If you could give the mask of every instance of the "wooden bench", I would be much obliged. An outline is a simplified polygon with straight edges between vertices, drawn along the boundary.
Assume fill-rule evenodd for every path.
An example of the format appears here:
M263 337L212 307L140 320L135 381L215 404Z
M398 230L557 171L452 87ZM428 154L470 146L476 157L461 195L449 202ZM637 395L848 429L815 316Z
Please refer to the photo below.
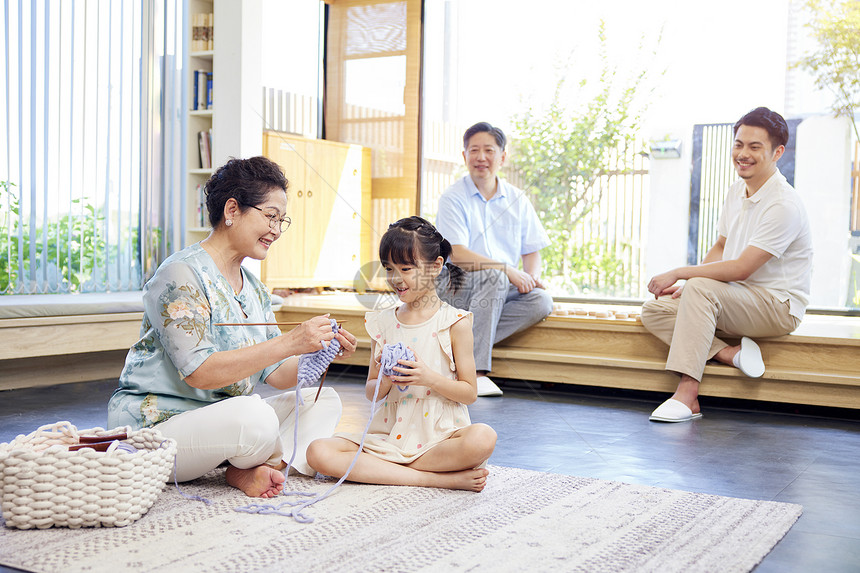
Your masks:
M67 301L53 299L57 306L36 304L37 298L14 301L11 297L0 297L0 326L0 389L5 389L114 378L119 376L129 347L138 339L142 311L128 306L105 306L106 295L64 295ZM663 370L668 348L647 332L638 320L554 315L497 345L494 351L494 377L613 388L673 392L677 377ZM746 379L737 369L722 365L707 365L701 390L703 395L822 406L860 409L860 318L808 315L799 329L790 335L758 340L768 368L762 379ZM380 296L345 293L326 293L317 295L290 295L276 313L278 321L299 321L328 312L339 319L347 320L346 327L359 338L359 350L347 363L363 366L368 365L370 342L363 325L364 313L380 303Z
M115 378L120 375L129 347L137 341L143 312L140 292L124 293L94 293L67 295L5 295L0 298L0 390L6 389Z
M677 384L677 376L664 370L668 348L649 333L637 319L604 319L587 316L551 316L527 330L511 337L496 346L493 352L493 375L503 378L671 393ZM809 314L795 333L770 339L758 339L767 367L765 375L759 379L746 378L735 368L722 365L707 365L701 388L702 395L856 409L860 408L860 319ZM287 298L277 315L279 321L300 321L325 312L347 321L346 326L359 340L359 351L347 362L361 366L368 365L370 342L363 325L364 313L379 303L379 296L341 293L294 295ZM611 307L569 304L603 310Z

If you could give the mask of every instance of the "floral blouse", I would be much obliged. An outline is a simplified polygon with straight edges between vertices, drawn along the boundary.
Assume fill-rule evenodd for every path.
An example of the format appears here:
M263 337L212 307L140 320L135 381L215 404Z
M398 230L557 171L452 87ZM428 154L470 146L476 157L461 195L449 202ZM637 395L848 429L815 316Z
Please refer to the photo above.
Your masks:
M143 288L144 313L138 342L130 349L116 390L110 400L108 408L108 428L130 425L134 429L156 425L177 414L213 403L229 397L250 394L257 383L265 380L282 362L267 366L254 374L229 386L212 390L200 390L187 384L183 379L192 373L213 353L251 346L281 335L278 326L215 326L216 323L275 322L268 291L254 275L242 269L243 285L241 292L236 294L207 252L197 243L168 257Z

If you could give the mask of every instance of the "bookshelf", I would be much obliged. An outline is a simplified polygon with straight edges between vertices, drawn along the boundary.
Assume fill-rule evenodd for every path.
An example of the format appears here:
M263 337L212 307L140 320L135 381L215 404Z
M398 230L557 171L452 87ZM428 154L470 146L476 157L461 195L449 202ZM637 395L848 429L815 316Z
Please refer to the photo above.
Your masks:
M187 129L184 201L185 215L185 244L189 245L205 238L209 232L208 215L200 211L201 189L217 167L223 164L231 157L244 158L260 155L262 151L262 103L259 96L261 85L260 53L262 46L260 35L260 23L262 16L262 0L189 0L188 5L186 32L188 40L185 65L187 86ZM195 77L200 71L211 74L211 106L195 105ZM211 36L207 36L205 47L195 41L195 25L199 24L196 14L211 14L213 18L202 25L211 26ZM199 132L211 133L209 144L211 167L201 164Z
M213 134L213 123L216 98L212 97L212 105L208 106L208 98L200 102L209 90L205 88L201 90L199 84L201 74L212 74L215 56L214 43L214 1L200 0L193 0L189 3L188 22L189 32L187 69L188 95L186 107L188 111L186 187L185 192L186 233L185 244L191 244L205 238L210 229L203 199L202 188L213 172L212 164L214 141L214 137L209 137L209 152L208 161L201 157L200 133ZM215 83L213 76L212 88L213 96Z

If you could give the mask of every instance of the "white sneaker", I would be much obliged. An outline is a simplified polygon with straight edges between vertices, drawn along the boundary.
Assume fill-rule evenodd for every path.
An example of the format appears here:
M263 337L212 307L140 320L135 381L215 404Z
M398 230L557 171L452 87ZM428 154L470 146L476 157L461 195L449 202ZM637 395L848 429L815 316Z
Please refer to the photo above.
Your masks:
M487 376L478 376L477 381L477 396L481 397L494 396L502 396L503 394L502 390Z

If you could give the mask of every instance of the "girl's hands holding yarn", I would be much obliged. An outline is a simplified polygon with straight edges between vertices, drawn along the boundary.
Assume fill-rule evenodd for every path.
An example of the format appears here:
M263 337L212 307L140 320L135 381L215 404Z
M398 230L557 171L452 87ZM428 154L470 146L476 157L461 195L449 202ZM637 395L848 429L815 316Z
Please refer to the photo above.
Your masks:
M398 366L393 367L393 370L399 374L390 377L393 384L401 386L414 385L420 385L432 388L437 384L439 380L445 380L442 376L426 364L411 347L415 360L411 361L402 359L398 361Z
M291 347L290 355L303 354L318 351L328 346L335 337L328 314L315 317L301 323L284 336L285 340L289 342Z

